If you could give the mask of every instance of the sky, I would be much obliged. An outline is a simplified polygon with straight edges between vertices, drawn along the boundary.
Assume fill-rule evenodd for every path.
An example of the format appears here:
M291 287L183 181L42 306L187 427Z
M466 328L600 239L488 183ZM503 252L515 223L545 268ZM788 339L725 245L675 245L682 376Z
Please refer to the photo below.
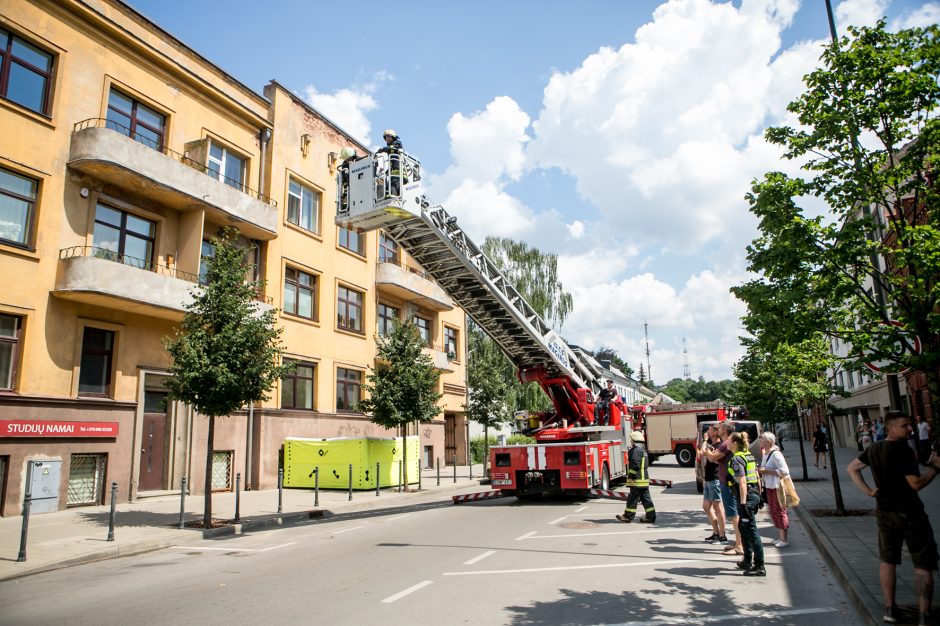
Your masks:
M574 309L559 330L568 341L589 349L611 347L637 371L642 362L658 385L683 375L710 380L731 378L734 363L743 355L741 318L746 308L728 290L748 280L745 255L757 225L744 198L753 180L769 170L795 172L798 165L781 159L781 150L762 139L766 127L794 122L785 107L803 91L802 77L814 69L830 34L824 0L568 0L478 0L471 2L420 0L398 4L365 0L354 3L316 0L201 0L128 0L131 6L258 93L272 78L297 94L363 144L377 149L384 128L396 129L407 151L422 161L430 200L445 207L479 245L486 236L508 237L557 256L562 286L573 295ZM839 35L850 25L870 25L883 16L891 29L940 23L940 0L832 0Z

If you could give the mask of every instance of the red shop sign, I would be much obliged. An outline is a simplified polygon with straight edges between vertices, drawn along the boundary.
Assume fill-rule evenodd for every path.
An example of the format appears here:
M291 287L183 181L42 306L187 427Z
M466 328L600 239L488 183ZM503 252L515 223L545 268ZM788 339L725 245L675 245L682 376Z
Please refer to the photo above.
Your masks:
M0 420L0 437L61 437L84 438L94 437L101 438L113 438L118 436L119 422L58 421L32 420Z

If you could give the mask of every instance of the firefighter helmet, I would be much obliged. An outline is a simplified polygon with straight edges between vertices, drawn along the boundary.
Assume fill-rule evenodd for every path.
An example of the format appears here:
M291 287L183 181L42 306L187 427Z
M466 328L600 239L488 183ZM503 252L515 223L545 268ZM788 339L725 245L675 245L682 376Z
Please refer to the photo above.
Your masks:
M636 430L631 432L630 438L632 442L637 443L643 443L645 438L641 431Z
M395 130L391 129L386 129L383 134L383 138L390 137L397 139L398 135Z

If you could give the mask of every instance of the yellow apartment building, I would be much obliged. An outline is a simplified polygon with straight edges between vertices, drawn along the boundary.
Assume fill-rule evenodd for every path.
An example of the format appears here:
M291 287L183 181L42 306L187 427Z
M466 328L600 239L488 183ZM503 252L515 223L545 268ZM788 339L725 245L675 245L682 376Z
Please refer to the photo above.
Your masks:
M392 436L355 410L366 374L375 357L376 337L394 317L416 319L441 372L442 416L419 430L423 463L464 461L464 313L383 235L353 233L334 226L335 170L343 148L367 149L276 82L256 93L118 0L27 0L4 4L0 26L0 515L17 515L28 489L36 512L105 502L108 483L117 482L121 501L177 490L184 475L197 493L204 480L206 421L183 404L168 401L164 382L170 363L162 341L173 333L212 253L211 239L225 226L234 226L266 289L260 305L278 307L287 355L299 365L263 404L217 421L212 479L215 490L233 489L236 472L248 488L274 487L283 437Z

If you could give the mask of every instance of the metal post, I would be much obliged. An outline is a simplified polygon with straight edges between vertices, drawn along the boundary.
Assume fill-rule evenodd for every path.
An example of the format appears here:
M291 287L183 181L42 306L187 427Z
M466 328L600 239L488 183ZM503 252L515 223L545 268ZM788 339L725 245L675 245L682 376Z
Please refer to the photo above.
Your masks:
M283 512L283 508L282 504L283 500L283 476L284 472L283 468L279 468L278 471L277 483L278 491L278 506L277 513L279 514Z
M26 562L26 549L31 501L31 488L28 480L27 479L26 487L26 491L24 499L22 516L23 518L21 530L21 535L19 551L17 562Z
M376 470L375 474L376 478L376 494L377 498L380 494L380 464L378 461L376 464Z
M241 475L240 473L236 473L236 479L235 502L235 514L234 521L236 522L240 521L240 497Z
M111 489L110 514L109 519L109 529L107 539L107 541L114 541L115 516L116 514L116 502L118 485L117 482L112 482Z
M419 456L418 478L418 490L421 491L422 489L422 477L423 469L421 466L421 457Z
M398 493L402 493L403 471L403 462L399 461L398 484Z
M314 504L315 508L319 507L319 469L317 466L314 471L315 477L315 500Z
M349 463L348 496L348 500L351 501L352 499L352 494L353 472L353 465Z
M470 459L468 463L469 474L469 478L471 479L473 478L473 474L472 467L473 469L472 459Z
M440 460L439 456L436 460L436 470L437 486L440 486Z
M181 491L180 506L179 525L179 529L184 529L185 527L184 523L185 501L186 494L187 488L187 479L184 475L181 479Z
M456 455L454 455L453 460L453 467L454 471L453 474L453 482L456 483L457 481L457 459Z

